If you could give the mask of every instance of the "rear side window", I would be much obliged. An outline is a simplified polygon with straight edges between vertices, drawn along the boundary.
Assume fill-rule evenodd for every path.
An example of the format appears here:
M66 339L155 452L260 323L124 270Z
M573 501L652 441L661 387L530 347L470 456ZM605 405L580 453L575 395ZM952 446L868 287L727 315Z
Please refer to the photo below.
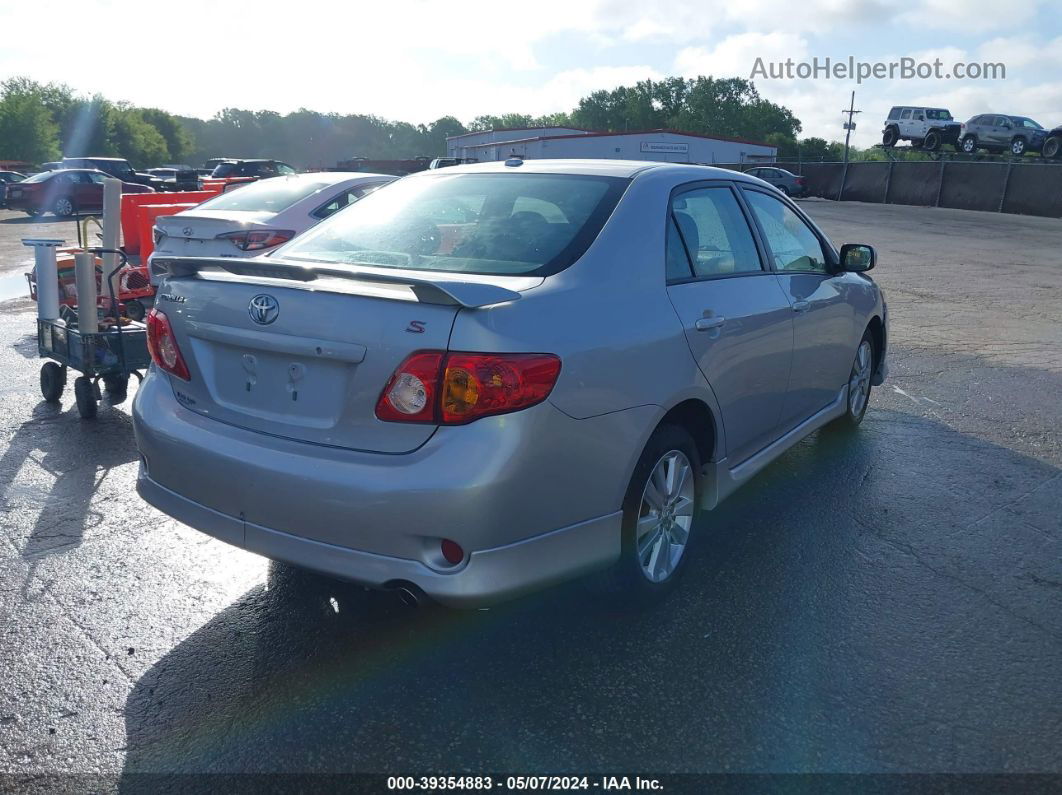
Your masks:
M788 206L780 200L757 191L746 190L745 195L762 229L777 271L808 271L825 273L827 269L822 243L809 226Z
M311 261L497 275L550 275L569 266L585 252L613 210L630 180L622 178L584 175L500 173L447 175L444 169L433 175L397 181L328 219L278 252L279 256Z
M245 185L233 191L208 200L199 205L196 209L268 212L279 213L295 203L333 184L325 181L281 177L257 182Z
M751 230L733 192L727 187L710 187L683 193L673 199L671 215L683 243L694 275L701 278L762 271L760 261Z
M904 120L910 119L913 111L909 108L904 108L901 113L900 118Z

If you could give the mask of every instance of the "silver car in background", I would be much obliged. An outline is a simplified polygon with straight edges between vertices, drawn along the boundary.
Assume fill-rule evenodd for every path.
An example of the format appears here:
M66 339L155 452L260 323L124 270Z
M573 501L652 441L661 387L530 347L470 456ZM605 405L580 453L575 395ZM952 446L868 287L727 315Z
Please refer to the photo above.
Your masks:
M631 597L650 598L672 586L697 535L694 512L712 508L790 446L827 423L859 424L873 386L886 377L886 309L882 293L867 275L875 256L867 245L834 247L798 207L759 179L715 168L647 162L512 160L428 171L399 180L347 208L266 258L159 258L166 275L148 326L154 366L135 397L134 421L141 462L137 490L152 505L205 533L274 559L378 588L400 588L456 607L488 604L597 569Z

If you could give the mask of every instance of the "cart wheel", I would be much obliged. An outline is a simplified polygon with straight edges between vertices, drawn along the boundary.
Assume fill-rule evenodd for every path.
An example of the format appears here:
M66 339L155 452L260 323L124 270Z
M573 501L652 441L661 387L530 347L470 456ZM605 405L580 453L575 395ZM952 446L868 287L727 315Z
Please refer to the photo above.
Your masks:
M144 305L138 299L132 299L125 302L125 311L128 318L134 321L138 322L142 321L146 313Z
M64 369L55 362L47 362L41 366L40 375L40 383L42 395L46 401L53 403L59 402L63 393L66 381L66 375Z
M125 395L127 391L129 375L114 374L116 375L104 375L102 378L106 392L112 396Z
M74 383L75 399L79 415L86 420L95 417L97 412L97 406L96 387L88 377L82 376L76 379Z

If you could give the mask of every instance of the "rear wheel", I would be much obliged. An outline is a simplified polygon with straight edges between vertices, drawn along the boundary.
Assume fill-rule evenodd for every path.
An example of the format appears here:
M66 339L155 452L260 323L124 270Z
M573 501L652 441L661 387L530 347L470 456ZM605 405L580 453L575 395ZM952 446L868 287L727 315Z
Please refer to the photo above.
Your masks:
M661 597L673 587L687 560L699 492L698 474L700 463L694 440L685 429L673 425L662 425L651 436L634 470L623 505L621 560L610 574L609 590L623 598L642 603L649 602Z
M1010 150L1012 154L1019 157L1023 156L1026 150L1026 142L1024 138L1020 137L1015 137L1011 143Z
M125 302L125 310L127 317L134 321L142 321L146 313L144 305L138 299L132 299Z
M778 188L784 195L788 196L792 195L788 187L784 185L779 185Z
M897 127L889 127L884 131L882 141L883 146L888 147L893 147L897 143L899 135Z
M971 135L966 135L961 142L961 150L967 154L974 154L977 148L976 139Z

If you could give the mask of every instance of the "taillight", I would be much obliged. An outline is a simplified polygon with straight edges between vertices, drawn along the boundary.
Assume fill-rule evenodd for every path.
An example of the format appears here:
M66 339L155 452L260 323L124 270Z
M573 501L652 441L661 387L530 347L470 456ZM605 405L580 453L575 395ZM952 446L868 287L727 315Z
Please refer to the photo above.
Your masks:
M190 380L190 375L186 364L180 351L169 321L166 315L158 309L153 308L149 314L147 321L147 342L150 355L155 364L161 369L187 381Z
M381 420L455 425L468 423L482 417L522 410L543 401L556 383L561 367L560 359L552 354L494 354L423 351L411 355L396 369L381 394L376 407L376 416Z
M156 248L162 240L166 237L166 233L158 227L154 226L152 230L153 234L153 240Z
M216 235L216 239L228 239L239 249L245 251L254 251L274 247L288 241L296 234L292 230L243 230Z
M801 185L805 185L806 181L807 180L803 177L798 177L796 180L796 184Z

